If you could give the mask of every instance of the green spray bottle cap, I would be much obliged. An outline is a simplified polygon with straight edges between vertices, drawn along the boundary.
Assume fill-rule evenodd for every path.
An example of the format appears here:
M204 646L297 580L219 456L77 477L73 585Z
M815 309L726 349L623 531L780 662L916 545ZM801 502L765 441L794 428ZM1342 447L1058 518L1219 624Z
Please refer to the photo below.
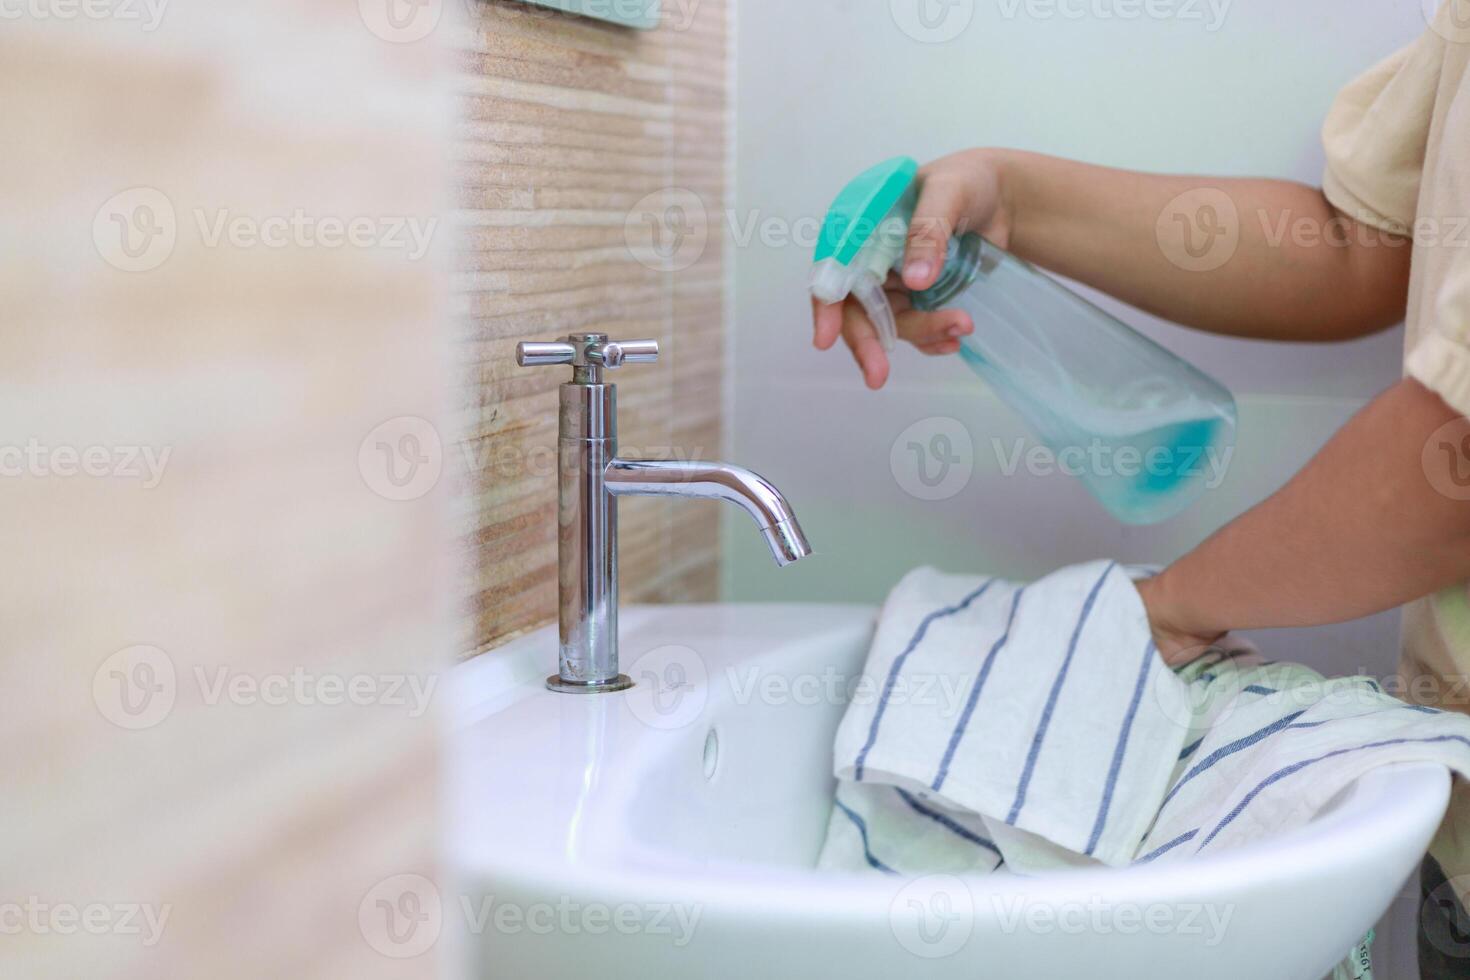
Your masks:
M818 242L809 290L821 303L840 303L851 295L860 301L875 326L884 349L891 352L897 341L896 320L883 288L889 273L901 264L917 199L917 161L908 157L898 157L862 173L844 188L829 210Z

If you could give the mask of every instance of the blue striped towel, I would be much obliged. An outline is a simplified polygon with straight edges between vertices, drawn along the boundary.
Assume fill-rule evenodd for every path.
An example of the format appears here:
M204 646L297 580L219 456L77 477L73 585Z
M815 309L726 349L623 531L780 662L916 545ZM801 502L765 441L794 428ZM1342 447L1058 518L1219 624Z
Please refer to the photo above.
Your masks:
M884 606L864 674L835 739L836 798L820 867L914 874L1008 871L1027 874L1059 867L1183 859L1204 849L1219 850L1301 825L1365 770L1391 761L1429 760L1470 775L1470 718L1402 703L1364 677L1326 681L1305 667L1267 662L1248 643L1228 638L1188 666L1171 671L1157 654L1133 579L1143 572L1099 561L1065 569L1029 585L916 569L895 586Z

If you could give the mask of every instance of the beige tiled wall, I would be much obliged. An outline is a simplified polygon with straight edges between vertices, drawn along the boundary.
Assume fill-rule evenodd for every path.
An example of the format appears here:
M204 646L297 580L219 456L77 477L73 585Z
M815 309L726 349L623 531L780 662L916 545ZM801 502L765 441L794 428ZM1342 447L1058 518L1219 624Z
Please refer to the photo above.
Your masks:
M472 630L461 645L473 653L556 616L556 389L570 373L565 369L520 369L514 365L514 343L596 329L624 338L656 337L665 352L659 365L627 367L618 374L623 452L690 458L718 456L721 436L727 97L727 0L666 4L660 29L645 33L514 3L485 0L457 46L460 118L454 176L464 228L458 271L464 330L458 346L470 368L456 399L469 434L458 464L469 471L457 518L475 578L465 590ZM717 587L717 504L626 499L621 504L621 568L623 601L686 601L714 599ZM653 248L654 229L662 231L662 251Z
M438 627L448 535L436 490L387 478L377 444L403 445L378 425L405 415L433 422L442 393L441 274L376 234L400 218L433 219L440 205L448 108L435 41L404 44L373 34L356 0L173 0L153 25L124 18L160 4L14 5L0 36L0 560L0 978L430 978L435 954L395 945L385 926L403 874L434 874L436 686L449 643ZM334 245L333 222L368 221L368 245ZM299 215L309 224L266 246L249 235ZM221 217L237 232L212 237Z

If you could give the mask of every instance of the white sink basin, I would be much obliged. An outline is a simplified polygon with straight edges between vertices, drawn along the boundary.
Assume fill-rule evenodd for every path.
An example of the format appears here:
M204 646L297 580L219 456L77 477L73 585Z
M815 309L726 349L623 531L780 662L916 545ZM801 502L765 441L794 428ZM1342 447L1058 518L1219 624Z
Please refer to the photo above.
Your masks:
M1375 923L1419 861L1448 803L1446 770L1430 765L1386 767L1357 782L1311 825L1271 842L1181 863L1038 877L898 878L814 872L832 804L831 742L844 707L846 682L861 670L872 628L873 609L853 606L752 605L629 608L622 612L622 665L638 686L619 695L553 695L542 684L557 662L555 630L540 631L456 670L448 860L456 894L443 899L446 929L460 929L476 977L512 980L691 978L1063 978L1317 980Z

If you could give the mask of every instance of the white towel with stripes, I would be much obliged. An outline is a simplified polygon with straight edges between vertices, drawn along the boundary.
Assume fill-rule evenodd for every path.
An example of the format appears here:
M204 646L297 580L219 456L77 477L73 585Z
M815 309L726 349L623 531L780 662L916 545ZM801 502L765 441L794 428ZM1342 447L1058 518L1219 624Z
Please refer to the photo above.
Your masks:
M820 867L902 874L1009 872L1027 874L1058 867L1184 859L1203 850L1217 851L1305 824L1341 789L1372 767L1396 761L1433 761L1470 775L1470 718L1402 703L1365 677L1326 681L1305 667L1267 662L1244 641L1227 640L1178 671L1167 668L1157 654L1130 569L1102 561L1066 569L1028 585L920 569L903 578L885 603L858 693L840 725L834 748L838 791Z

